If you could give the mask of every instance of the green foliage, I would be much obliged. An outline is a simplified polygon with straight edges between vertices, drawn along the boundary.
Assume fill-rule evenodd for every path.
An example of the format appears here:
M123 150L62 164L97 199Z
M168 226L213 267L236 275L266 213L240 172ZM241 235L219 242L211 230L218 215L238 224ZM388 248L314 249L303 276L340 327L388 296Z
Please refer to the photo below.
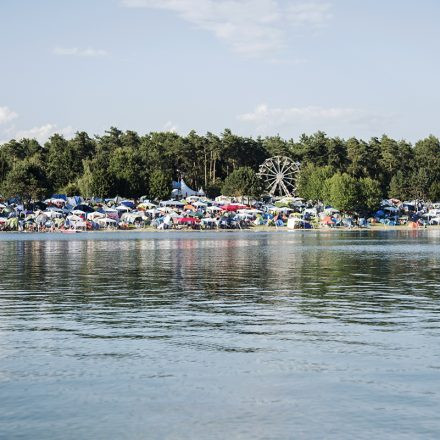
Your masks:
M410 188L410 183L411 179L410 176L406 175L401 171L399 170L392 176L390 182L389 186L388 197L395 198L400 200L404 200L411 197Z
M151 199L156 200L161 200L166 199L170 196L171 190L171 180L162 170L156 170L151 173L149 180L149 195Z
M317 167L311 163L302 168L300 172L297 191L299 196L307 200L316 201L324 201L329 199L329 193L328 180L333 174L332 167L328 166L322 167Z
M214 182L210 183L206 186L204 190L205 192L208 197L213 199L220 195L221 195L221 191L222 183L220 179L218 179Z
M91 168L91 160L83 160L83 167L84 171L82 176L78 179L77 184L79 190L79 194L85 197L92 197L93 195L92 188L93 176Z
M113 192L119 195L127 197L139 197L147 193L148 189L148 180L146 175L146 171L142 164L138 151L131 147L118 147L111 153L109 163L109 171L115 177Z
M222 187L222 194L227 196L238 197L248 196L253 197L259 197L262 192L262 184L259 178L253 169L249 167L240 167L231 173L226 179Z
M383 198L380 182L369 177L359 179L359 188L360 196L359 205L359 209L369 211L375 211L380 207L380 203Z
M345 211L358 210L360 203L360 188L358 180L346 173L336 173L328 180L329 192L329 203L338 210Z
M75 179L74 150L70 148L67 140L62 135L54 134L45 145L47 152L46 167L47 165L47 173L49 178L52 183L53 190L57 192L63 187L73 180Z
M3 181L1 185L1 192L7 198L17 196L26 201L42 199L47 193L47 177L43 167L37 160L31 158L16 162Z
M84 196L112 197L118 195L125 197L137 197L147 194L164 194L169 195L170 181L184 174L186 183L195 189L202 187L209 196L217 196L222 188L232 194L240 194L250 191L258 195L259 190L257 185L237 181L236 173L243 168L256 172L267 157L278 155L286 156L302 163L298 186L298 194L306 199L328 201L332 198L328 181L333 174L348 175L356 180L359 191L366 185L368 194L359 192L356 202L351 209L374 206L376 198L378 181L382 195L404 199L422 199L439 200L440 164L440 141L433 135L421 140L414 147L407 142L394 140L386 136L369 140L330 138L323 132L301 136L298 141L283 139L277 136L256 139L237 135L227 129L219 135L212 134L200 135L193 131L185 136L167 132L154 132L141 136L132 130L124 132L112 126L104 135L91 137L86 132L78 132L70 141L59 135L53 135L43 147L34 139L12 140L0 146L0 188L5 188L8 193L25 193L79 192ZM28 182L34 189L27 190L17 181L18 171L29 168L31 164L39 164L40 170L33 169L29 177L38 181ZM248 176L239 174L241 180L247 181Z
M80 186L79 185L79 181L75 181L68 184L64 187L60 189L60 194L65 194L70 196L74 195L78 195L81 194Z
M434 202L436 202L440 201L440 181L437 181L432 183L429 189L429 193L428 195L430 200Z

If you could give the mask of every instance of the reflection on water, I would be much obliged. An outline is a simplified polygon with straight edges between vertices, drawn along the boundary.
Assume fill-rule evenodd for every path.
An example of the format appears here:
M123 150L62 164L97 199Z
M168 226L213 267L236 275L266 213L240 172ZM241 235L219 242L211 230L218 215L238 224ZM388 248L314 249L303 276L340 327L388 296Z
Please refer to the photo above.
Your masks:
M437 231L319 233L298 231L291 233L184 233L82 234L77 236L4 234L0 239L0 394L3 400L0 415L0 437L43 438L362 438L367 436L405 438L440 436L438 414L440 400L439 375L440 236Z

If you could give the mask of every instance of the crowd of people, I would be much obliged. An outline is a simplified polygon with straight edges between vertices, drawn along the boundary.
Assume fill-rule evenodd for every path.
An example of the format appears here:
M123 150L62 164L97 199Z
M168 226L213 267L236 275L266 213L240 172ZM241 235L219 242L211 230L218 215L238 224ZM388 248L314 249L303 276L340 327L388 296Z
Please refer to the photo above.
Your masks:
M287 197L276 200L236 200L232 198L221 196L213 200L198 196L191 196L181 200L167 200L154 203L148 200L94 199L86 200L77 196L55 195L48 199L24 204L15 199L0 201L0 231L52 232L74 232L98 230L124 230L149 228L164 229L244 229L258 226L294 229L337 228L364 228L377 224L388 226L406 225L412 227L423 227L440 224L440 204L431 204L415 201L405 203L395 199L383 200L380 209L369 215L361 216L355 213L342 213L332 207L317 203L307 202L299 198Z

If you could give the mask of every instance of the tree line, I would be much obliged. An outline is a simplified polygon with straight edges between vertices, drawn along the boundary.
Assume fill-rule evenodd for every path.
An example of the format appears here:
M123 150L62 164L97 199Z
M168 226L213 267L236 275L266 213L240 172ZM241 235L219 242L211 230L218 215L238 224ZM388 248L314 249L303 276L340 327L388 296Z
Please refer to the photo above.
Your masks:
M366 189L378 196L406 199L440 200L440 143L438 138L432 135L413 144L403 140L394 140L386 135L366 141L355 138L328 137L324 132L301 136L298 140L284 139L278 136L252 138L239 136L227 129L219 135L211 133L200 135L193 131L185 136L168 132L154 132L144 135L112 127L101 136L91 136L85 132L79 132L70 140L57 133L42 145L34 139L12 140L0 146L0 194L4 197L19 196L24 199L39 199L54 193L79 194L85 197L112 197L118 195L124 197L137 198L144 195L156 200L169 197L171 181L182 175L192 188L203 188L209 196L216 196L223 191L235 195L248 189L243 179L250 179L253 193L261 192L261 185L256 184L254 173L267 157L283 155L301 163L301 172L298 184L298 195L310 200L329 200L339 192L353 204L355 200ZM354 189L352 194L345 194L346 187Z

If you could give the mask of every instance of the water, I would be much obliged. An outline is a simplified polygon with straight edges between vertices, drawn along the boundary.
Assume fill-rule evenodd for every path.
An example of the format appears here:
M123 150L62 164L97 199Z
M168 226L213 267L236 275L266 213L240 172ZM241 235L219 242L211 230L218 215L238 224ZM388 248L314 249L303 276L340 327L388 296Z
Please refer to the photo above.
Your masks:
M0 241L0 438L47 439L174 439L395 438L440 438L440 231L387 232L197 233L132 233L60 235L2 234Z

